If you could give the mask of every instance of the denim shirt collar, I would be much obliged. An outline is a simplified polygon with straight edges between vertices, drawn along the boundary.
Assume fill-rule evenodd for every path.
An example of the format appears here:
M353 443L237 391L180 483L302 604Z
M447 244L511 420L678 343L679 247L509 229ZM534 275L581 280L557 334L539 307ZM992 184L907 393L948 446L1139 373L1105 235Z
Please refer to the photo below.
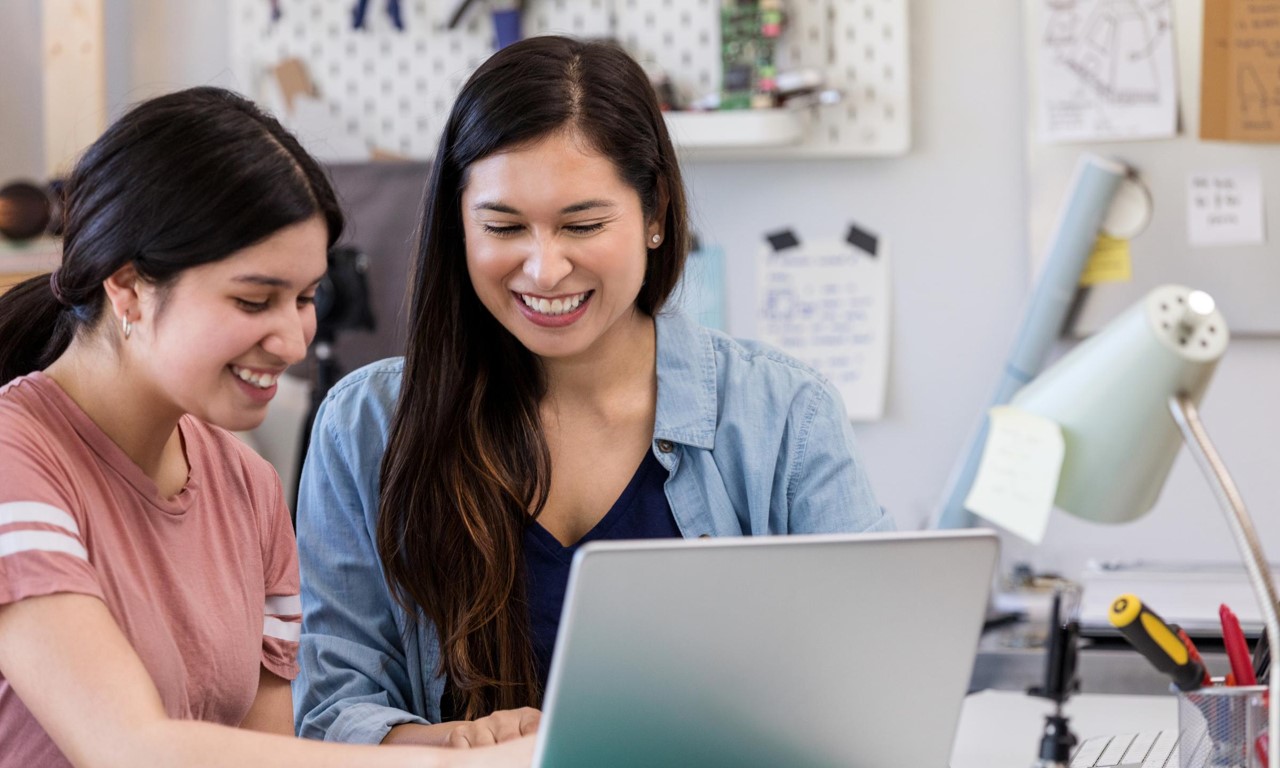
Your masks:
M711 334L678 311L658 313L655 317L656 341L656 361L658 385L654 439L670 441L706 450L714 448L716 421L716 361Z

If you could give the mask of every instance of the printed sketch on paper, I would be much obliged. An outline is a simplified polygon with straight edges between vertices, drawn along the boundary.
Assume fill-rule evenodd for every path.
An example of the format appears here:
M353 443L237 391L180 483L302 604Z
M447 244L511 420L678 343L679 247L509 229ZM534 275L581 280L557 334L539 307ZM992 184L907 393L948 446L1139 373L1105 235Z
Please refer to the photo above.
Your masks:
M1176 132L1176 90L1172 12L1169 0L1040 0L1044 23L1033 28L1044 31L1038 35L1040 136L1043 141L1093 141L1171 136Z

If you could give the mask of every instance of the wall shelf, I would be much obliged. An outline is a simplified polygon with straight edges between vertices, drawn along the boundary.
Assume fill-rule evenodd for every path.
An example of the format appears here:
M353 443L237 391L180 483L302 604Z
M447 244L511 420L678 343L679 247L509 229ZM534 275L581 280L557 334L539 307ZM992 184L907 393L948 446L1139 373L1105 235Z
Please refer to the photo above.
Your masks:
M664 116L673 141L679 150L694 152L712 150L741 151L786 147L798 144L805 136L805 126L802 114L783 109L759 109L707 112L665 112Z

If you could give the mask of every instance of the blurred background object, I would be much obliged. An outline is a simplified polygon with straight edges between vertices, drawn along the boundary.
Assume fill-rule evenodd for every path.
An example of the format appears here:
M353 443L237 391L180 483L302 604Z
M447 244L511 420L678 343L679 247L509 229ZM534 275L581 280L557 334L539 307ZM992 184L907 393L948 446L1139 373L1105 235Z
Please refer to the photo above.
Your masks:
M47 189L31 181L17 180L0 187L0 237L14 241L32 240L51 231L51 226L54 222L54 207L53 198Z

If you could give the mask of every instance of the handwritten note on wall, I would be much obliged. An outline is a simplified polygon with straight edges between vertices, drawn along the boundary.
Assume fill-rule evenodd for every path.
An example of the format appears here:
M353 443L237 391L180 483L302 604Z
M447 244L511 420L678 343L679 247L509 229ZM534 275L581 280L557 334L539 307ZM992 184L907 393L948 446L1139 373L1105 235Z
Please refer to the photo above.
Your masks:
M1265 242L1264 209L1261 175L1258 169L1246 167L1209 173L1193 173L1188 180L1188 241L1193 247L1257 244Z
M855 243L831 240L801 244L797 242L780 248L767 244L760 253L757 280L759 291L758 337L806 363L827 377L841 394L850 418L855 421L875 420L883 416L889 351L889 253L884 238L873 238Z
M1237 2L1233 0L1205 0L1204 11L1201 94L1200 137L1206 139L1270 142L1280 141L1280 2Z

